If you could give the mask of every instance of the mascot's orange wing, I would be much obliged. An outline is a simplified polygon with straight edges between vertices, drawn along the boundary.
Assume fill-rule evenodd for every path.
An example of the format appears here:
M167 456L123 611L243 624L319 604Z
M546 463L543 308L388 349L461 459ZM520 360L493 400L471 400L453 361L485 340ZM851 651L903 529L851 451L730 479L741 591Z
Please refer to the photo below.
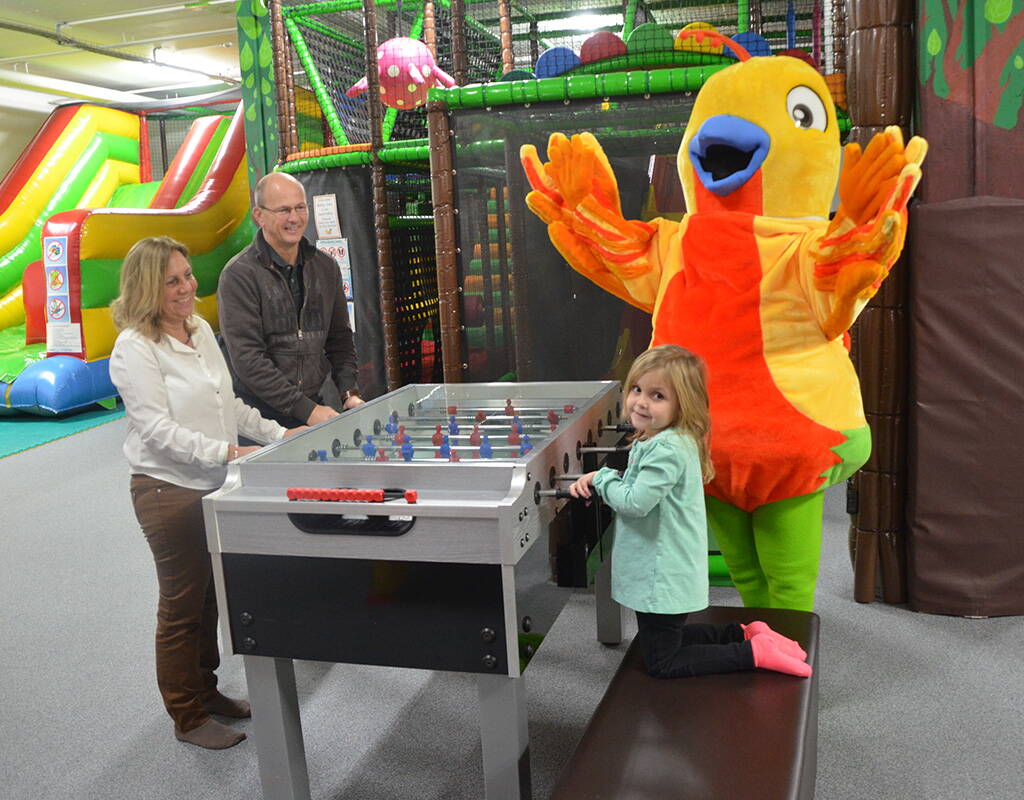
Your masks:
M927 152L926 140L914 136L905 147L899 127L891 126L872 139L863 155L858 144L847 145L839 184L840 207L823 237L811 250L815 260L815 284L817 289L835 294L833 311L823 327L826 337L831 340L846 331L855 319L861 305L876 293L902 249L907 227L907 203L921 176L920 166Z
M626 220L622 215L616 180L604 152L592 134L584 133L568 138L560 133L553 133L548 142L548 163L542 163L533 145L524 145L519 155L532 189L526 199L528 207L547 224L550 238L560 253L573 268L612 294L649 312L653 310L653 306L639 302L628 290L625 281L640 277L651 270L646 251L656 228L643 222Z

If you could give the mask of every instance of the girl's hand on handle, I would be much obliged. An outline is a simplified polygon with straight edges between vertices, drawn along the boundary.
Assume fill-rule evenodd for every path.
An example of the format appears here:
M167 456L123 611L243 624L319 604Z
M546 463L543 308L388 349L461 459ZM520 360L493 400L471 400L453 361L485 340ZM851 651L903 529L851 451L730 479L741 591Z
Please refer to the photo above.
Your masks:
M592 495L592 486L594 477L597 472L591 472L583 475L573 483L569 487L570 494L576 498L589 499Z

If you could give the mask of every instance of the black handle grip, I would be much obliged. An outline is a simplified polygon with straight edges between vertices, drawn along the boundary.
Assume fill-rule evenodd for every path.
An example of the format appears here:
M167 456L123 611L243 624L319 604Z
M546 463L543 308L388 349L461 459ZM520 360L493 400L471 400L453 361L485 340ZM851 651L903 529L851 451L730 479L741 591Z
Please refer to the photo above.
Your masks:
M415 517L407 519L396 519L386 516L375 515L367 517L351 517L341 514L302 514L288 513L288 518L295 527L308 534L386 536L394 537L403 535L413 528Z

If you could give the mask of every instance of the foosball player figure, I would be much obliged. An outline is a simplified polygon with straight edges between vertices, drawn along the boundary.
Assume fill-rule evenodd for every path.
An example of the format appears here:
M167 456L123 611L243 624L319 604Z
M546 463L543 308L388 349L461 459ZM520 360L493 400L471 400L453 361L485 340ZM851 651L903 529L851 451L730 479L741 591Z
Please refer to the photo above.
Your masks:
M457 435L459 432L459 427L456 421L455 415L451 415L449 418L449 423L448 430L451 435Z
M482 440L481 434L479 430L479 426L474 423L473 430L470 435L469 440L470 444L475 447L479 446Z
M489 436L485 433L478 452L479 452L480 457L490 459L493 453L493 449L489 440Z
M412 443L407 439L405 439L401 446L400 450L403 460L410 463L413 460L414 450Z
M375 445L373 444L371 435L367 435L366 440L362 447L365 460L371 460L375 458L377 449Z
M433 446L440 446L443 441L444 436L442 432L441 426L442 425L438 424L433 435L431 439Z

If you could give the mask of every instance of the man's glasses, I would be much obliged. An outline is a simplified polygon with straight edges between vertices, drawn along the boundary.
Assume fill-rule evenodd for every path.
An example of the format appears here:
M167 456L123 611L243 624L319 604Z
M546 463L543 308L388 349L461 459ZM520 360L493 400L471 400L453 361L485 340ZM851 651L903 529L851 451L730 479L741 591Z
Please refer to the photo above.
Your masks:
M260 208L278 217L287 217L293 212L300 215L304 214L308 212L308 205L304 203L293 206L289 206L271 209L261 205Z

